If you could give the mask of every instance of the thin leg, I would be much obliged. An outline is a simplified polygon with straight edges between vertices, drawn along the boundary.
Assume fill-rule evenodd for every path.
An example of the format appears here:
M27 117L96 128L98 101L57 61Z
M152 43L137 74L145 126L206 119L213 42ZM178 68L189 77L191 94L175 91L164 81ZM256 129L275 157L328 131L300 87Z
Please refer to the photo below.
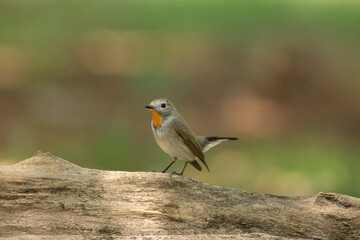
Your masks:
M175 157L174 157L172 162L161 172L164 173L176 162L177 158Z
M186 161L183 169L181 173L179 174L182 175L183 175L185 169L188 163L188 161Z

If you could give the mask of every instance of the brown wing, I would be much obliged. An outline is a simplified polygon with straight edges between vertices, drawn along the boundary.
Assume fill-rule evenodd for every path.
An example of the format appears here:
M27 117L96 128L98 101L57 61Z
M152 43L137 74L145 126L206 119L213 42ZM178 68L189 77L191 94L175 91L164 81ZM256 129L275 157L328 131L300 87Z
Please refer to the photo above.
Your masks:
M202 161L208 170L209 171L210 171L205 161L205 157L201 147L199 143L196 138L195 134L192 131L186 124L183 119L183 121L176 121L174 126L175 130L178 135L189 149Z

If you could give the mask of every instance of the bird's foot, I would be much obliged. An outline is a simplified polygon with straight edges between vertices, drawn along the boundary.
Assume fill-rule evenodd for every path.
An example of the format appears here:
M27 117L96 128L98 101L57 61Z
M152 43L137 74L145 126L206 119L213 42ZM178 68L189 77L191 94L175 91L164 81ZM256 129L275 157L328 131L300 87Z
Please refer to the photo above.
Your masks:
M164 171L160 171L152 170L153 173L166 173Z
M183 176L183 173L178 173L174 171L170 174L172 175Z

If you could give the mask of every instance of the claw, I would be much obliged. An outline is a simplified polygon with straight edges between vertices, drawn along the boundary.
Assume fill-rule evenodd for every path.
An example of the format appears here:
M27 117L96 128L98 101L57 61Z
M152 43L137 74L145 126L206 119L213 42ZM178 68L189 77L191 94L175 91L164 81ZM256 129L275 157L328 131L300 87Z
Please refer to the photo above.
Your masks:
M170 174L173 175L182 176L183 174L182 173L178 173L174 171Z

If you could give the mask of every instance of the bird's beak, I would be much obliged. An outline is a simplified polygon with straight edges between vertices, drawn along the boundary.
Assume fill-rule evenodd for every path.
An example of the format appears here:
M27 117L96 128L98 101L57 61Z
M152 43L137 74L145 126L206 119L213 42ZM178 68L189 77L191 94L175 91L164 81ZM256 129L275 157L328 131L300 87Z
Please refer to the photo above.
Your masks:
M150 105L146 105L145 108L150 109L154 109L154 107Z

